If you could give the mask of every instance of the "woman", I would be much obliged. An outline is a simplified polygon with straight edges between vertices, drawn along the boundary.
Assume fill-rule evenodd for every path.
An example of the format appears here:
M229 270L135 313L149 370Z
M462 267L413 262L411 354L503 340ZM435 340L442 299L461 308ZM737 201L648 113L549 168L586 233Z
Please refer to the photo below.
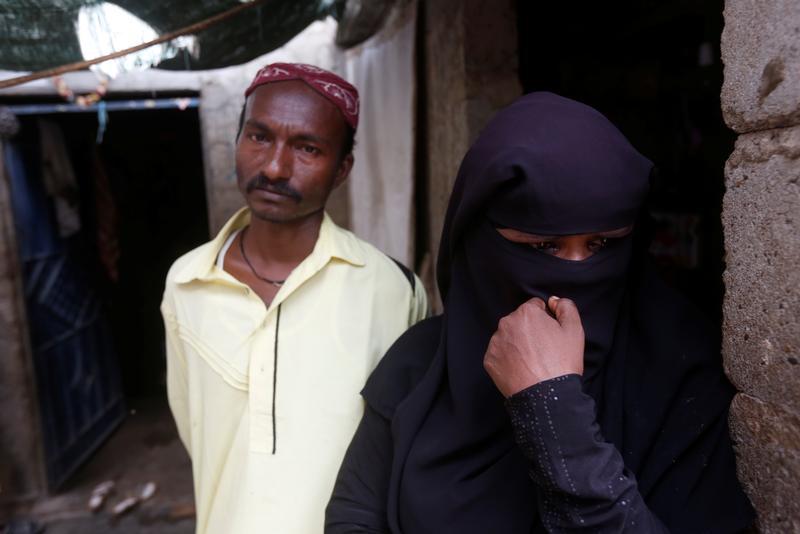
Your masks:
M327 513L326 532L458 533L599 532L739 532L752 522L752 510L737 481L727 426L728 405L734 392L723 374L714 335L690 305L656 279L645 258L644 224L639 224L652 167L607 119L588 106L548 93L533 93L520 98L491 121L463 160L448 209L437 269L445 314L418 324L398 340L370 378L363 392L368 407L342 466Z

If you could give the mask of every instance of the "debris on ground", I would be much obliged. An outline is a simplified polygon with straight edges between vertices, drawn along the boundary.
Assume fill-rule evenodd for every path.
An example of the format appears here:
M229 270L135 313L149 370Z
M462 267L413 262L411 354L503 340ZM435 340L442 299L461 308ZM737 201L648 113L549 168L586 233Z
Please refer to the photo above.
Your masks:
M139 499L136 497L127 497L119 502L113 507L112 511L113 517L118 517L124 514L133 508L139 503Z
M133 496L129 496L116 504L113 508L112 513L114 517L119 517L135 507L140 503L150 499L156 493L157 485L151 481L142 486L137 495Z
M108 480L101 483L94 487L88 502L89 509L94 513L98 512L103 505L107 497L115 488L115 482L112 480Z
M159 398L140 400L135 416L128 418L89 462L60 490L27 503L16 505L5 515L5 510L0 511L0 534L40 534L43 526L46 534L193 534L195 527L195 514L192 505L193 499L191 462L179 438L166 399ZM35 521L34 525L23 526L22 520ZM13 530L9 529L13 518L15 524Z
M143 501L150 499L155 493L157 489L156 483L151 481L144 485L140 493L139 498L142 502Z

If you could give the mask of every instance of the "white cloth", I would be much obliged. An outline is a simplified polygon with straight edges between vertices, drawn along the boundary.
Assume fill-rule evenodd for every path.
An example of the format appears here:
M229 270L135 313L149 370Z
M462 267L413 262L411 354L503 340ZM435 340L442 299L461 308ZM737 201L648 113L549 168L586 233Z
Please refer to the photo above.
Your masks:
M41 171L44 184L48 194L53 199L60 237L68 237L78 232L81 228L81 224L78 201L78 186L71 161L60 126L51 120L41 118L37 120L39 132L42 167Z
M350 225L355 234L373 244L386 253L410 267L414 267L414 191L415 67L416 2L409 2L396 7L380 31L361 45L345 52L345 77L359 89L361 105L354 166L349 179Z

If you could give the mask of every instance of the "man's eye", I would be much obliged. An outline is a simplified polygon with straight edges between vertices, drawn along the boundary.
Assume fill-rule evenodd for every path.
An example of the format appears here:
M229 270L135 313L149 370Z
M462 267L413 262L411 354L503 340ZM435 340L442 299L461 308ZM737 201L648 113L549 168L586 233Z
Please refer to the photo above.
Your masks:
M320 150L316 147L309 145L303 145L302 147L301 145L301 150L307 154L312 155L316 155L320 153Z
M550 253L554 253L559 249L556 243L552 241L542 241L540 242L531 243L531 246L537 250Z
M262 143L266 141L266 137L264 134L256 133L251 133L249 136L250 140L251 140L258 143Z

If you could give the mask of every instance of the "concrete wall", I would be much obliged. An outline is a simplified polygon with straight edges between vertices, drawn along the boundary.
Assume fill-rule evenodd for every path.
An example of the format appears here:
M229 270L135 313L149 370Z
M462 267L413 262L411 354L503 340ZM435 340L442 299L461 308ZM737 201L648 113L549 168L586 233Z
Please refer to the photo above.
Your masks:
M0 408L0 492L0 522L3 516L3 507L17 501L36 496L45 491L45 484L36 392L33 381L31 353L29 349L25 324L21 281L7 180L3 174L4 165L0 164ZM2 141L0 141L0 163L3 158Z
M495 112L512 102L522 91L518 78L516 11L513 0L439 0L422 3L424 40L424 84L426 125L425 170L427 181L427 248L422 277L430 290L434 287L433 267L449 197L462 158L482 128ZM439 308L439 303L434 299L435 307Z
M800 532L800 3L795 0L752 1L748 0L726 0L722 47L725 75L721 101L726 123L740 135L726 166L726 190L723 209L726 256L723 347L726 371L740 392L731 406L731 428L737 451L739 476L758 513L758 529L765 533Z

